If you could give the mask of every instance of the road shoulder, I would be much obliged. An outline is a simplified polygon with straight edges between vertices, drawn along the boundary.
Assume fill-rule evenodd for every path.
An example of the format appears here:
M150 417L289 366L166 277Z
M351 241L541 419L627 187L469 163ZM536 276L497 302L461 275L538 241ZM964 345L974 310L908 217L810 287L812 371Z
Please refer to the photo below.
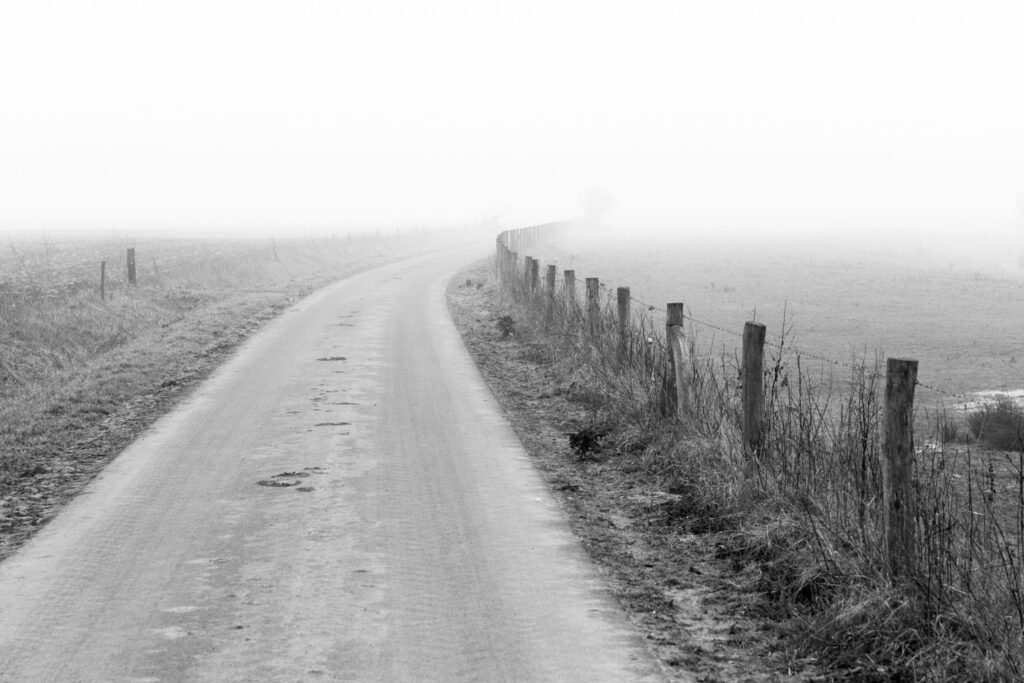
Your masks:
M570 399L559 379L528 339L501 336L497 322L504 314L488 263L479 263L458 273L448 288L449 309L469 351L530 456L564 510L571 527L609 585L610 590L672 680L728 680L765 681L806 680L814 673L780 649L781 635L773 623L762 615L755 570L716 556L715 534L696 533L673 513L677 495L659 490L657 479L644 465L641 453L580 457L570 448L568 435L588 425L588 407Z

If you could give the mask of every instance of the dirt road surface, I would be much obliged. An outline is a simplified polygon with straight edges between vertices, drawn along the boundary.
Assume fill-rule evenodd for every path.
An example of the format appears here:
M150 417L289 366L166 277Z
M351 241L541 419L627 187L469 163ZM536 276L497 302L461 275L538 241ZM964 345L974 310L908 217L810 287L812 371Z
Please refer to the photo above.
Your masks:
M303 300L242 346L239 352L194 394L118 457L70 506L15 555L0 564L0 681L587 680L654 680L659 676L641 643L609 598L471 363L444 307L444 284L456 269L481 252L470 251L412 259L353 277Z

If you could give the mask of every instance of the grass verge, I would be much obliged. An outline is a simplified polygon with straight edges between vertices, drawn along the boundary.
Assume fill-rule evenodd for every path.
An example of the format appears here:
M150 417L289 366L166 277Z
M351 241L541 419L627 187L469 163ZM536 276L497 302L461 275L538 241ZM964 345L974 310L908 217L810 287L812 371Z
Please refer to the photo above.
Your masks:
M692 329L688 330L684 380L689 388L689 406L679 414L666 410L667 347L645 312L635 315L621 333L612 303L604 301L593 319L568 292L529 287L517 273L505 272L494 290L496 323L528 350L525 358L543 368L552 390L586 409L584 422L574 427L583 460L596 459L610 467L643 469L647 484L656 494L674 496L672 526L710 540L735 577L755 576L750 613L781 631L788 662L807 656L821 662L830 678L857 680L1020 680L1024 674L1024 585L1021 572L1024 541L1024 459L1019 455L951 447L949 419L943 413L934 418L935 433L919 441L914 468L913 526L916 543L914 555L896 569L885 552L882 503L880 359L857 359L845 377L810 371L782 340L773 350L763 378L766 401L765 438L755 457L741 445L738 358L702 349ZM674 575L686 571L680 561Z
M448 290L449 306L463 339L528 452L561 504L573 530L606 579L610 589L642 634L670 680L733 681L812 681L820 674L813 658L801 657L781 639L777 625L760 617L767 609L758 589L763 574L756 565L722 553L722 542L730 539L734 527L728 511L697 509L707 497L695 499L672 470L661 469L656 454L673 449L681 436L678 426L633 420L609 411L602 390L560 362L548 338L534 334L505 300L488 266L482 265L457 274ZM712 442L700 442L700 448L715 448Z

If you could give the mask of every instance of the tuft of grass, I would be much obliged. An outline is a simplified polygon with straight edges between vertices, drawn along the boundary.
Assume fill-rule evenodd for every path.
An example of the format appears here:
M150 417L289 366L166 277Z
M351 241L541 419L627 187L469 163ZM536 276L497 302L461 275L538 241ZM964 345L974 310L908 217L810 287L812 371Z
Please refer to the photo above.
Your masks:
M515 320L510 316L506 315L500 317L496 323L496 327L501 335L501 339L506 339L513 335L515 331Z

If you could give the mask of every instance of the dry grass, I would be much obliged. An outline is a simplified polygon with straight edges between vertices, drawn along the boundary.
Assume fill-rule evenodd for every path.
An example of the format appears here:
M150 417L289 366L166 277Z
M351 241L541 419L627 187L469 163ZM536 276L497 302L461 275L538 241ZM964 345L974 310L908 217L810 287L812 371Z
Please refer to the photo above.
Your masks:
M517 269L498 268L505 311L514 321L517 334L535 341L563 390L590 409L593 424L605 433L606 451L640 450L665 491L684 494L686 523L692 530L719 533L722 553L740 568L753 564L760 570L766 616L786 622L799 649L829 661L836 675L858 680L1018 680L1024 676L1024 456L989 453L983 457L954 443L957 424L942 410L919 419L915 470L917 551L907 572L893 573L882 547L880 408L880 357L862 357L849 364L845 376L811 365L788 348L785 333L772 350L764 378L767 422L764 444L756 458L745 454L740 439L740 391L737 355L702 343L692 328L687 331L689 358L685 368L693 399L684 414L665 417L663 393L667 355L664 337L646 311L635 313L623 337L619 335L611 301L603 301L601 319L591 326L578 301L565 292L528 288Z
M110 238L91 238L54 242L41 237L8 242L0 267L0 533L12 522L2 504L45 472L81 469L74 463L85 442L101 441L107 458L159 414L159 409L204 375L247 334L292 301L320 285L371 266L434 247L437 237L425 235L400 237L360 236L349 239L251 240L224 241L156 239L131 241L137 252L137 286L126 283L124 242ZM99 296L99 260L107 260L106 298Z

